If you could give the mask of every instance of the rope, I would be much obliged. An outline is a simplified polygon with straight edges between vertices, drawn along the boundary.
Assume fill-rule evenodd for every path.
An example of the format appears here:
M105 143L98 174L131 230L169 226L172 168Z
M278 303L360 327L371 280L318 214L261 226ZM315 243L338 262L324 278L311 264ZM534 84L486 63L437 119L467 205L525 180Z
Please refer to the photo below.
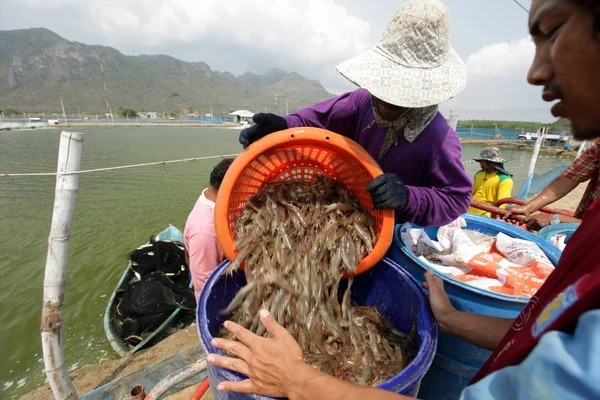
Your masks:
M128 165L109 167L67 172L60 175L80 174L85 173L107 171L147 166L156 165L164 165L182 162L196 161L236 156L240 153L232 154L212 156L198 157L175 160L163 161ZM59 174L55 172L41 172L39 173L0 173L0 177L34 176L55 176Z
M529 14L529 10L526 8L520 3L518 2L520 1L514 0L513 0L516 4L522 8L523 10Z

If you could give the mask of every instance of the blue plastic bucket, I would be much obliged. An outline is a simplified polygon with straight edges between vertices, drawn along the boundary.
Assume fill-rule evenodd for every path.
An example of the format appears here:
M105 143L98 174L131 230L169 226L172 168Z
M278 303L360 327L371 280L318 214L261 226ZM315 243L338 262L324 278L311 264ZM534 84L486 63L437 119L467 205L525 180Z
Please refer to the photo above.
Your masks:
M565 242L566 243L572 234L576 231L580 224L576 223L560 223L562 224L550 225L543 228L538 232L538 236L543 239L549 242L553 235L558 234L566 234L567 238Z
M488 350L472 345L447 334L439 333L438 348L434 362L422 382L419 398L426 399L458 399L462 391L491 354ZM436 273L445 281L445 288L454 307L461 311L505 318L516 318L527 302L527 298L491 292L474 287L448 276ZM512 237L535 242L548 257L555 266L562 252L548 242L533 234L503 222L486 217L470 214L463 215L467 223L466 229L477 230L486 234L495 235L502 232ZM396 225L393 245L387 255L405 269L420 282L425 281L424 274L429 267L415 256L408 246L402 241L401 233L406 227ZM424 228L428 236L435 239L438 228Z
M419 390L421 380L431 365L436 351L437 337L437 325L429 307L425 292L414 278L390 259L385 259L372 269L356 278L352 288L352 298L359 304L367 306L377 306L378 310L389 317L400 330L407 332L412 329L413 320L416 324L418 335L415 342L419 350L413 361L402 371L387 381L377 386L378 388L414 397ZM217 312L227 306L237 292L246 282L244 274L238 272L229 277L224 275L229 263L224 262L211 274L201 292L197 307L197 326L201 343L207 353L223 353L211 345L212 337L226 319ZM208 372L213 398L217 400L226 399L271 399L268 397L226 392L222 393L215 389L220 382L227 380L243 380L245 376L208 364Z

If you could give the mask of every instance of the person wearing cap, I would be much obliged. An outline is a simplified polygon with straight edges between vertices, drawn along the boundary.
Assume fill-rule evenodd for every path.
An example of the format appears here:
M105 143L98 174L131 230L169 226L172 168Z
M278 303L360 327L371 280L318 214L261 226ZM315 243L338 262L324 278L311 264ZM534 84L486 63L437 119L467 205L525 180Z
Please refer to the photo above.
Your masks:
M590 205L600 197L600 139L595 139L581 155L544 189L524 205L509 208L509 214L503 218L508 219L514 214L526 216L527 228L538 230L550 225L565 223L580 223ZM564 215L543 213L539 210L559 200L568 194L581 184L590 181L578 205L573 217Z
M486 147L480 154L480 158L474 158L474 161L480 162L481 170L476 173L474 177L474 183L472 193L472 200L489 205L493 205L498 200L511 197L512 190L514 183L511 174L504 169L504 162L507 162L500 155L499 149L495 147ZM490 217L491 213L471 206L468 211L473 214L484 215ZM507 206L502 204L501 209Z
M345 136L359 143L380 165L384 173L366 185L376 209L394 209L397 222L413 222L422 226L439 226L447 224L466 212L470 204L472 183L461 161L461 146L456 133L438 110L438 105L460 93L466 85L467 75L464 63L451 47L448 9L439 0L412 0L400 7L387 25L382 37L375 47L339 65L336 70L360 88L359 89L299 110L283 117L264 113L253 115L254 125L242 131L239 139L244 148L267 134L284 129L305 126L323 128Z
M555 269L517 318L498 318L455 309L444 289L444 281L429 268L424 285L429 291L429 302L441 332L493 351L491 355L460 395L460 400L567 399L600 399L600 280L598 234L600 223L600 199L596 199L586 211L581 225L569 241ZM569 118L577 140L587 140L600 137L600 114L597 109L600 102L600 3L596 0L533 0L528 25L537 51L528 75L528 83L544 88L543 100L550 102L561 100L552 107L553 116ZM249 378L242 381L221 381L216 390L250 393L300 400L411 399L404 395L351 383L326 374L304 363L301 349L292 337L267 310L260 310L260 320L272 337L260 337L229 320L224 325L239 341L216 339L213 345L234 357L212 354L207 355L206 361L221 368L233 370Z

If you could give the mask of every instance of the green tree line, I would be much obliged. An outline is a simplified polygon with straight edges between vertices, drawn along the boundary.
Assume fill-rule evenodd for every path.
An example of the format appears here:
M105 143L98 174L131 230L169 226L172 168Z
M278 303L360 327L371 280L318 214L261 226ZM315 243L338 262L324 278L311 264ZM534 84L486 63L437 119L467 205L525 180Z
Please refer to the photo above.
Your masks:
M475 128L493 128L496 126L500 129L524 129L530 131L537 131L539 128L551 126L552 128L566 130L570 130L570 125L568 121L563 119L551 124L546 124L534 122L512 121L477 120L470 120L458 121L458 127L469 127L473 126Z

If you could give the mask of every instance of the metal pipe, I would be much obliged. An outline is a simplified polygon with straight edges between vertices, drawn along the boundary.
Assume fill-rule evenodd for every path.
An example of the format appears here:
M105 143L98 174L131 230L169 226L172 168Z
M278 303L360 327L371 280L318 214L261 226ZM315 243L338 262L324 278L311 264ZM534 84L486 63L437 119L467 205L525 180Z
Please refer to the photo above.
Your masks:
M552 214L558 214L567 216L574 217L574 213L571 211L557 208L547 207L542 207L539 211L543 213ZM520 199L516 198L505 198L497 201L492 205L495 207L499 207L505 204L512 204L525 205L526 203Z
M538 157L541 146L546 136L547 128L541 128L533 150L532 156L530 162L527 179L526 184L526 188L525 193L528 193L531 185L531 181L533 178Z
M145 400L158 400L170 389L176 385L206 370L207 367L205 359L201 359L186 366L162 379L150 392L145 398Z
M130 392L131 399L129 400L142 400L144 399L146 395L144 386L140 385L136 385Z
M83 141L83 133L61 131L57 170L54 205L50 232L48 242L48 248L43 288L43 303L41 325L41 335L45 372L56 400L74 400L78 398L67 369L61 337L62 321L62 310L64 298L69 239L71 228L71 223L78 186L79 175L71 172L80 170L80 164Z
M474 201L472 201L471 206L491 213L493 219L497 215L504 217L508 212L507 210L483 203ZM521 215L511 215L511 219L521 222L525 222L525 217Z

